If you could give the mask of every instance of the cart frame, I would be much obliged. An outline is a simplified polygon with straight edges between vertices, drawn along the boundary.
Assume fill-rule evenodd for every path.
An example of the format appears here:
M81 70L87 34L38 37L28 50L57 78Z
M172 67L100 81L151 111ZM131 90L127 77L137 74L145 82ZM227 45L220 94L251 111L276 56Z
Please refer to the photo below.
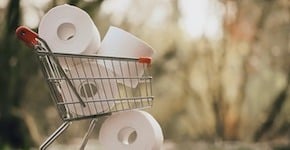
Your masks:
M56 140L75 120L90 119L91 121L88 129L83 139L80 149L83 150L87 143L88 139L94 128L96 123L100 117L111 115L112 113L126 111L134 109L142 109L152 107L154 97L152 95L152 77L149 70L152 58L148 57L133 58L117 57L100 56L92 55L68 54L56 53L52 52L46 41L39 37L35 32L24 26L19 26L16 31L16 34L18 38L32 48L37 56L44 76L45 77L50 90L51 96L59 114L59 115L63 122L56 131L47 138L39 148L39 149L44 150ZM89 81L101 83L99 88L104 91L102 95L97 98L93 96L89 101L88 94L92 92L92 87L89 87L89 91L84 92L85 96L80 93L80 89L77 89L76 83L89 82ZM100 63L104 71L98 70L99 75L87 75L93 73L92 68L94 67L99 69ZM114 72L118 69L121 70L122 74L121 76L109 72ZM135 82L146 84L142 87L134 87ZM77 70L75 62L78 62L83 70L81 71ZM84 61L89 67L89 74L83 65ZM77 77L69 73L75 69L78 75ZM142 67L142 75L138 74L138 67ZM120 82L127 85L123 85L122 91L118 86ZM129 76L125 76L122 72L129 71ZM69 98L66 97L67 90L71 93ZM73 63L73 67L69 67L68 62ZM126 94L124 95L120 94L120 90ZM130 69L134 69L136 70L132 73ZM121 67L125 65L126 69ZM128 87L128 82L131 87ZM105 93L110 90L110 93Z

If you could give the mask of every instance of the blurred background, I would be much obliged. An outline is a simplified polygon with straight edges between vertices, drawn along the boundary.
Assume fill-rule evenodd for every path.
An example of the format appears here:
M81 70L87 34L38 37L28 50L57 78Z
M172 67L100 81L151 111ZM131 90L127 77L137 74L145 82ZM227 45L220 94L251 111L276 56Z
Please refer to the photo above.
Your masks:
M255 150L290 150L290 144L290 0L139 0L0 0L0 145L0 149L30 149L38 146L62 123L51 100L48 89L35 56L30 49L16 39L14 30L20 25L25 25L37 32L38 25L41 18L48 10L57 5L66 3L78 6L88 12L98 28L103 37L110 25L122 28L141 38L154 48L156 52L153 58L152 70L154 78L153 84L155 99L153 107L147 111L151 113L161 125L165 139L164 150ZM81 121L73 125L56 143L51 149L65 149L65 145L70 146L77 144L88 126L88 122ZM88 148L94 149L98 146L97 135L102 119L96 129Z

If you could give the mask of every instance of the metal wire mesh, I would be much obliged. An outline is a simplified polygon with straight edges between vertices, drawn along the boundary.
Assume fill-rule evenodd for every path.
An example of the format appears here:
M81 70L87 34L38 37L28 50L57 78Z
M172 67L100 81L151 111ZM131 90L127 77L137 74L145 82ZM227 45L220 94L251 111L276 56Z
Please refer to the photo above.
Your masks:
M93 117L109 113L134 109L140 109L152 106L153 102L152 89L152 78L149 69L148 64L139 62L137 58L130 58L108 57L103 56L81 55L65 54L51 53L43 51L38 51L37 54L40 61L41 67L46 78L51 92L52 97L56 105L58 112L63 120L73 120ZM82 104L83 101L84 107Z

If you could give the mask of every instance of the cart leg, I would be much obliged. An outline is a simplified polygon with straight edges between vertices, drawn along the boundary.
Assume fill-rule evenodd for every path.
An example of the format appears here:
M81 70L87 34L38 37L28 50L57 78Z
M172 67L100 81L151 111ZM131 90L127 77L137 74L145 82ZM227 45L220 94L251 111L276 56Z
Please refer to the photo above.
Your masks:
M94 119L92 119L90 123L90 125L83 139L82 144L80 148L80 150L84 150L85 147L88 141L88 139L92 132L96 124L96 122L99 120L96 118Z
M55 141L55 139L59 137L59 135L63 133L69 126L71 123L70 121L67 121L65 122L47 139L46 140L39 148L41 150L45 150L50 144L51 146L51 143Z

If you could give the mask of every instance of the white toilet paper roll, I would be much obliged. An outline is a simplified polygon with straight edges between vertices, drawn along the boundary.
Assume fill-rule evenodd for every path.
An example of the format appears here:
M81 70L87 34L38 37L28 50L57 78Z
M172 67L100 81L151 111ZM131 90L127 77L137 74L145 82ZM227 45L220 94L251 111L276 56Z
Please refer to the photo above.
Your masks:
M119 28L111 26L107 32L103 40L99 49L98 55L117 57L131 57L135 58L144 57L150 57L152 56L154 52L152 48L148 44L129 33ZM107 67L114 70L119 76L124 77L139 77L143 75L144 70L141 64L137 64L137 66L136 67L135 63L130 62L129 64L127 63L121 63L121 65L118 63L111 64L111 62L107 62ZM125 81L124 84L130 87L134 87L138 84L138 80L133 80L133 82L129 81ZM123 82L122 80L119 81Z
M71 81L80 96L85 103L87 107L83 107L79 102L76 95L73 92L71 88L67 82L61 82L61 91L64 101L64 102L73 103L65 106L70 113L85 116L92 115L107 112L115 105L111 98L116 98L118 92L117 85L116 81L112 79L107 79L115 75L111 72L106 70L101 66L94 63L90 64L83 63L78 65L74 68L69 68L66 73L69 78L74 78ZM108 78L106 79L95 79L97 78ZM112 101L105 101L110 100Z
M110 116L102 125L100 131L99 140L105 150L160 150L162 146L163 142L163 136L161 128L157 121L148 113L144 111L132 110L134 111L123 112Z
M71 5L66 4L64 5L60 5L53 8L48 11L42 18L40 22L38 30L39 30L39 36L46 41L49 46L53 52L61 53L82 54L92 54L97 52L101 42L99 32L94 23L86 12L79 8ZM60 59L61 64L64 63Z

